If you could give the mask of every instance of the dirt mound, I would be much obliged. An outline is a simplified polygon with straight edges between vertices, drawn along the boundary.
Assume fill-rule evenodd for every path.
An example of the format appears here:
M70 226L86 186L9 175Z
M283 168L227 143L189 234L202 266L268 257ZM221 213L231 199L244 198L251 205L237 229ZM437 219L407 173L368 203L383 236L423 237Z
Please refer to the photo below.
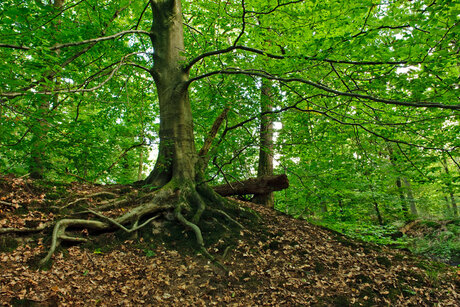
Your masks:
M179 242L194 241L193 234L186 231L168 235L184 238L176 244L167 241L168 233L160 240L140 238L127 238L123 244L111 244L116 241L114 234L100 234L94 245L64 247L54 255L52 266L46 270L36 270L32 264L48 249L49 230L44 236L29 237L27 241L0 252L0 304L11 305L30 304L40 306L62 305L107 306L116 305L187 306L214 305L247 306L261 305L286 306L373 306L380 305L403 306L414 305L429 306L438 304L444 306L455 306L459 300L460 274L449 267L418 258L406 252L354 241L342 235L254 204L238 201L241 206L246 206L258 212L262 218L260 224L241 230L239 236L229 244L219 239L206 248L229 269L228 273L213 265L204 257L193 254L193 250L179 246ZM1 227L25 227L24 223L12 223L25 218L35 218L44 223L54 220L54 215L37 210L30 210L21 214L16 210L3 211L5 223ZM81 192L89 186L71 186ZM20 236L9 234L7 238L15 240ZM89 187L92 193L100 187ZM45 192L44 203L48 200Z

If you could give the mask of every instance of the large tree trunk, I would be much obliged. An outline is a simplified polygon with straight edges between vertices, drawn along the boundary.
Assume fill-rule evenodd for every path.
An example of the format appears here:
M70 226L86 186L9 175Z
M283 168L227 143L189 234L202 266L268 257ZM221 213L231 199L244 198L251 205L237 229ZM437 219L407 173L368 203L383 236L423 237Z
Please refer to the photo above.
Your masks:
M260 135L260 147L259 152L258 177L269 176L273 175L273 121L269 113L261 116ZM272 111L272 105L271 100L272 96L271 89L271 82L263 79L261 90L261 113ZM260 194L255 194L252 200L254 202L269 207L274 207L274 197L272 192Z
M289 187L289 183L288 179L286 175L282 174L283 175L262 176L264 177L251 178L247 180L239 182L234 182L227 184L217 186L213 187L214 191L223 196L238 195L244 195L251 194L260 195L272 193L274 191L279 191L285 189Z
M194 140L192 115L187 86L188 74L181 66L185 59L183 55L184 51L183 25L180 0L151 1L153 16L152 34L151 38L154 50L154 65L151 71L158 93L160 108L159 155L154 169L146 179L146 183L159 187L163 186L173 178L195 181L195 165L197 161L197 155Z

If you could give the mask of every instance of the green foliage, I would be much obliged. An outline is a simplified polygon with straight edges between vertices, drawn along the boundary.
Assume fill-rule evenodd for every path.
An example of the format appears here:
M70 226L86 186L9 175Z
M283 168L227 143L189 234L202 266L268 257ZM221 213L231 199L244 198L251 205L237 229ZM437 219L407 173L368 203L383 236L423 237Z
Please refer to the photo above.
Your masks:
M423 224L427 226L427 229L422 229L423 233L413 239L410 245L411 249L417 253L423 255L455 265L460 264L460 220L457 219L452 221L447 221L448 223L428 221Z
M408 240L407 236L403 236L399 231L398 227L391 225L383 225L359 224L355 222L341 222L331 221L329 222L323 222L322 225L329 228L344 234L348 236L362 241L385 245L392 245L403 248L408 246Z
M156 252L152 250L149 249L145 249L147 250L144 250L146 257L152 257L156 256Z

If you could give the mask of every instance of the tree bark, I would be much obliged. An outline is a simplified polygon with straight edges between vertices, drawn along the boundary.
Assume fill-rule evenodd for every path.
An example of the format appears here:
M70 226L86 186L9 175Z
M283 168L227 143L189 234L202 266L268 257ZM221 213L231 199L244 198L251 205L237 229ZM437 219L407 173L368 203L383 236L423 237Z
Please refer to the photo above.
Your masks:
M258 165L258 177L270 176L273 175L273 121L269 113L261 116L260 135L259 164ZM263 79L261 90L261 113L272 111L272 105L271 101L272 97L271 88L271 82ZM274 197L272 191L264 194L256 194L252 200L254 202L269 207L274 207Z
M447 187L451 202L453 216L458 216L458 209L455 198L455 197L453 189L451 181L447 182ZM448 165L447 160L445 156L443 156L442 159L442 164L443 164L446 175L450 176L449 168Z
M396 179L397 192L398 192L401 204L401 206L404 218L407 220L409 219L409 213L404 193L403 193L401 177L398 175ZM395 170L399 173L396 162L397 162L397 159L393 152L393 150L390 144L388 144L389 159L391 164Z
M403 215L406 220L409 219L408 210L405 196L402 189L402 185L401 178L399 177L396 178L396 183L401 203Z
M213 187L214 191L222 196L241 195L251 194L260 195L266 194L270 193L274 191L279 191L285 189L289 187L289 182L287 176L284 174L280 175L264 176L263 177L251 178L247 180L239 182L234 182L227 184L216 186Z
M195 180L195 165L197 161L197 154L194 140L192 115L188 92L188 73L181 66L185 59L183 55L185 51L184 44L181 0L154 0L150 1L153 14L152 34L151 39L154 51L154 65L151 71L156 87L159 99L160 110L159 153L155 167L147 178L146 183L159 187L163 186L173 178L181 180Z
M418 214L415 201L413 194L411 185L407 178L404 177L403 180L405 185L407 189L407 196L408 202L409 200L411 214L415 216L418 216Z
M139 154L139 161L138 170L137 179L139 182L142 178L143 168L143 151L141 147Z

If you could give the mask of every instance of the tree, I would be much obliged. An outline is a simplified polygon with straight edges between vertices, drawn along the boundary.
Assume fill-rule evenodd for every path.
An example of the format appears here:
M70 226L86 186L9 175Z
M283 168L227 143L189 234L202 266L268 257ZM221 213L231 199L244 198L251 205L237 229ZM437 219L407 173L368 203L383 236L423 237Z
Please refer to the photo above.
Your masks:
M205 178L208 149L199 156L196 148L191 98L199 100L199 83L216 78L229 78L237 85L247 78L261 78L278 84L286 94L272 112L295 111L299 114L319 114L331 122L360 129L387 142L451 153L457 145L435 146L424 138L416 138L407 131L400 132L397 139L392 138L391 126L415 124L417 116L427 121L437 119L438 127L456 116L460 106L456 102L455 67L451 68L456 54L456 9L447 1L440 3L417 1L394 3L368 1L356 3L301 1L205 1L149 0L146 6L121 0L117 1L86 1L69 4L56 13L67 17L60 44L48 45L37 40L44 37L40 27L32 28L24 21L33 35L24 39L10 35L0 47L10 59L27 59L27 52L66 50L60 56L40 63L40 72L34 72L29 68L17 81L15 77L3 77L0 93L2 106L9 107L16 102L26 103L22 98L43 95L74 95L101 91L108 97L116 97L111 87L118 84L116 78L122 69L136 70L133 76L142 79L149 75L153 78L159 105L159 154L153 170L144 182L156 190L142 198L137 208L115 219L93 212L98 220L63 219L56 224L48 260L61 240L80 241L65 234L66 227L83 227L100 230L115 226L131 233L149 224L151 216L161 211L172 211L176 220L194 233L199 247L208 257L199 225L203 214L220 215L232 222L238 224L227 212L233 206L209 188ZM82 15L78 11L92 10L100 13L98 30ZM58 75L68 83L49 90L47 80ZM242 122L226 128L222 134L241 127L259 117L256 113ZM341 206L345 206L348 197L338 190L336 196ZM71 32L73 21L90 30ZM29 62L36 65L40 60L35 53ZM5 64L6 71L17 71L13 66ZM102 29L103 36L91 36ZM253 58L265 58L264 65ZM344 143L343 152L350 150ZM7 26L2 25L2 31L8 31ZM106 30L118 30L106 35ZM70 65L79 62L78 69ZM258 18L270 21L260 23ZM104 43L113 45L104 48Z
M270 82L263 80L261 90L261 114L266 114L261 116L260 133L260 143L258 165L258 177L261 177L269 175L273 175L273 168L274 152L273 143L274 133L273 120L269 114L272 110L272 106L271 99L272 99L271 86ZM274 197L273 193L268 193L266 194L261 194L255 195L252 201L263 205L267 207L274 207Z

